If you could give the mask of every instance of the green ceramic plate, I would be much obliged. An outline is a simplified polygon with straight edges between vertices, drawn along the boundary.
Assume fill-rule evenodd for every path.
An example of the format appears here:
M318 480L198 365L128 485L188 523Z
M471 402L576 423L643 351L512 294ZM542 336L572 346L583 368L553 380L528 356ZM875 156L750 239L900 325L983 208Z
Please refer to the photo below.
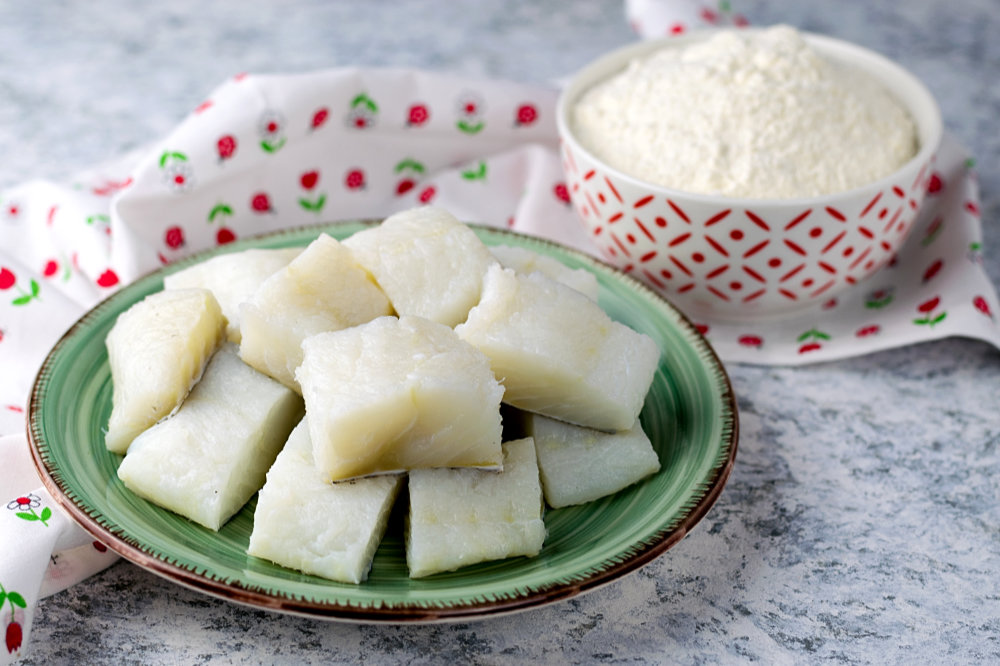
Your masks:
M216 254L256 247L304 246L322 231L341 239L371 223L351 222L286 231L246 240L195 256L147 276L115 293L81 318L50 352L35 382L30 405L28 433L35 462L50 492L84 528L129 560L171 580L232 601L294 614L369 622L465 620L535 607L564 599L609 582L653 560L682 539L717 499L732 467L737 446L737 413L728 377L712 350L692 325L668 303L632 279L584 255L541 240L494 229L475 228L485 243L523 246L596 273L600 284L600 304L612 317L652 337L664 353L640 418L659 454L663 469L654 477L610 497L585 505L546 512L548 537L540 555L471 566L455 572L412 581L406 572L400 515L394 516L375 558L369 580L361 585L340 584L288 570L246 554L255 499L216 534L135 496L120 483L115 472L121 458L104 449L102 430L110 415L112 388L104 341L118 314L150 293L161 289L164 275Z

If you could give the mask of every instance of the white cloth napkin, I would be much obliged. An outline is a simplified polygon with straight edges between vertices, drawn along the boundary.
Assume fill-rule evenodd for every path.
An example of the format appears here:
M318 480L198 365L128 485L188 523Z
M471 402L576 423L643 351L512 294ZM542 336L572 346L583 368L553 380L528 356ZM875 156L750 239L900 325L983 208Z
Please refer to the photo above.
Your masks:
M408 70L344 69L279 76L238 75L215 90L171 134L146 149L86 171L69 183L31 182L0 192L0 455L0 544L0 626L7 634L0 664L24 652L37 600L102 569L116 558L69 520L43 488L31 464L24 429L26 403L36 370L61 333L98 300L148 271L202 249L271 230L317 222L373 217L432 202L465 219L545 237L596 254L570 207L557 150L554 89ZM893 266L837 301L792 318L752 327L697 321L726 361L792 364L837 358L949 335L969 335L1000 344L997 295L982 269L977 196L971 159L948 137L940 153L929 209ZM698 2L627 1L627 15L641 36L673 34L708 24L745 22L725 8L707 9Z

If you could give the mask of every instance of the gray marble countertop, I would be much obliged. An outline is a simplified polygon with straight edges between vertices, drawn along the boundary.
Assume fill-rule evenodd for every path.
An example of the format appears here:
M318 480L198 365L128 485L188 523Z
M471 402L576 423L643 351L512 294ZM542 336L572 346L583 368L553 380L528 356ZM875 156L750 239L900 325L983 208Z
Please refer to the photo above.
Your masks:
M422 626L375 626L329 623L244 608L176 586L124 561L39 605L27 663L663 663L997 663L1000 653L1000 353L981 342L951 339L840 362L793 369L729 365L741 413L741 446L732 477L717 504L683 542L640 571L586 595L521 614L465 624ZM140 5L119 0L73 1L5 4L0 42L0 188L36 177L59 179L166 134L219 83L238 71L288 72L348 64L416 66L471 75L540 82L566 75L596 56L634 39L617 0L479 2L204 2L192 0ZM855 41L893 57L924 80L941 103L946 126L977 155L982 190L985 257L993 282L1000 285L1000 39L1000 9L995 0L813 3L733 0L732 4L759 26L779 22Z

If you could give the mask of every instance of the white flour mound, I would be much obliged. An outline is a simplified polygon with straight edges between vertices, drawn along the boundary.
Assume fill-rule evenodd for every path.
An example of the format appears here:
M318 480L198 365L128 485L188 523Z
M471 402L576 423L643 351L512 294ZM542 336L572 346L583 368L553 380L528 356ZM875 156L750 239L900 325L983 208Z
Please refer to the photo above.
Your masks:
M620 171L658 185L691 192L753 198L793 198L828 194L862 186L891 174L916 154L918 142L911 117L880 83L862 71L827 60L810 47L796 30L787 26L778 26L759 32L725 31L692 46L663 49L644 60L631 62L625 71L585 92L574 108L575 134L586 149Z

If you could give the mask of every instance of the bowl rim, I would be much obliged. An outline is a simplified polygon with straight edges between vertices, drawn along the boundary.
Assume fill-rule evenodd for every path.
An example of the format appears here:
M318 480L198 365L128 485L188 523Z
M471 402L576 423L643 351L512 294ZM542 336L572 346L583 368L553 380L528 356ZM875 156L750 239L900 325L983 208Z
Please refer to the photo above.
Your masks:
M604 54L575 72L560 90L556 108L556 122L560 141L570 144L575 153L580 153L617 178L635 187L657 191L669 197L684 198L701 203L731 206L754 207L768 206L783 207L819 206L890 186L903 173L917 170L929 163L940 147L944 131L942 115L937 101L923 82L903 67L880 53L844 40L812 32L797 30L810 46L815 47L822 55L842 64L855 65L859 60L871 63L878 70L890 73L901 87L907 88L910 94L904 99L884 75L867 67L863 70L881 83L909 114L917 129L919 147L915 155L894 171L879 179L850 189L814 196L787 198L737 197L688 191L656 184L615 168L593 154L574 136L568 116L576 100L589 89L623 70L631 60L647 56L663 48L680 47L705 40L718 33L733 30L741 32L763 32L768 27L748 27L744 28L715 28L691 31L682 35L664 37L634 42ZM919 122L918 108L927 119L926 127Z

